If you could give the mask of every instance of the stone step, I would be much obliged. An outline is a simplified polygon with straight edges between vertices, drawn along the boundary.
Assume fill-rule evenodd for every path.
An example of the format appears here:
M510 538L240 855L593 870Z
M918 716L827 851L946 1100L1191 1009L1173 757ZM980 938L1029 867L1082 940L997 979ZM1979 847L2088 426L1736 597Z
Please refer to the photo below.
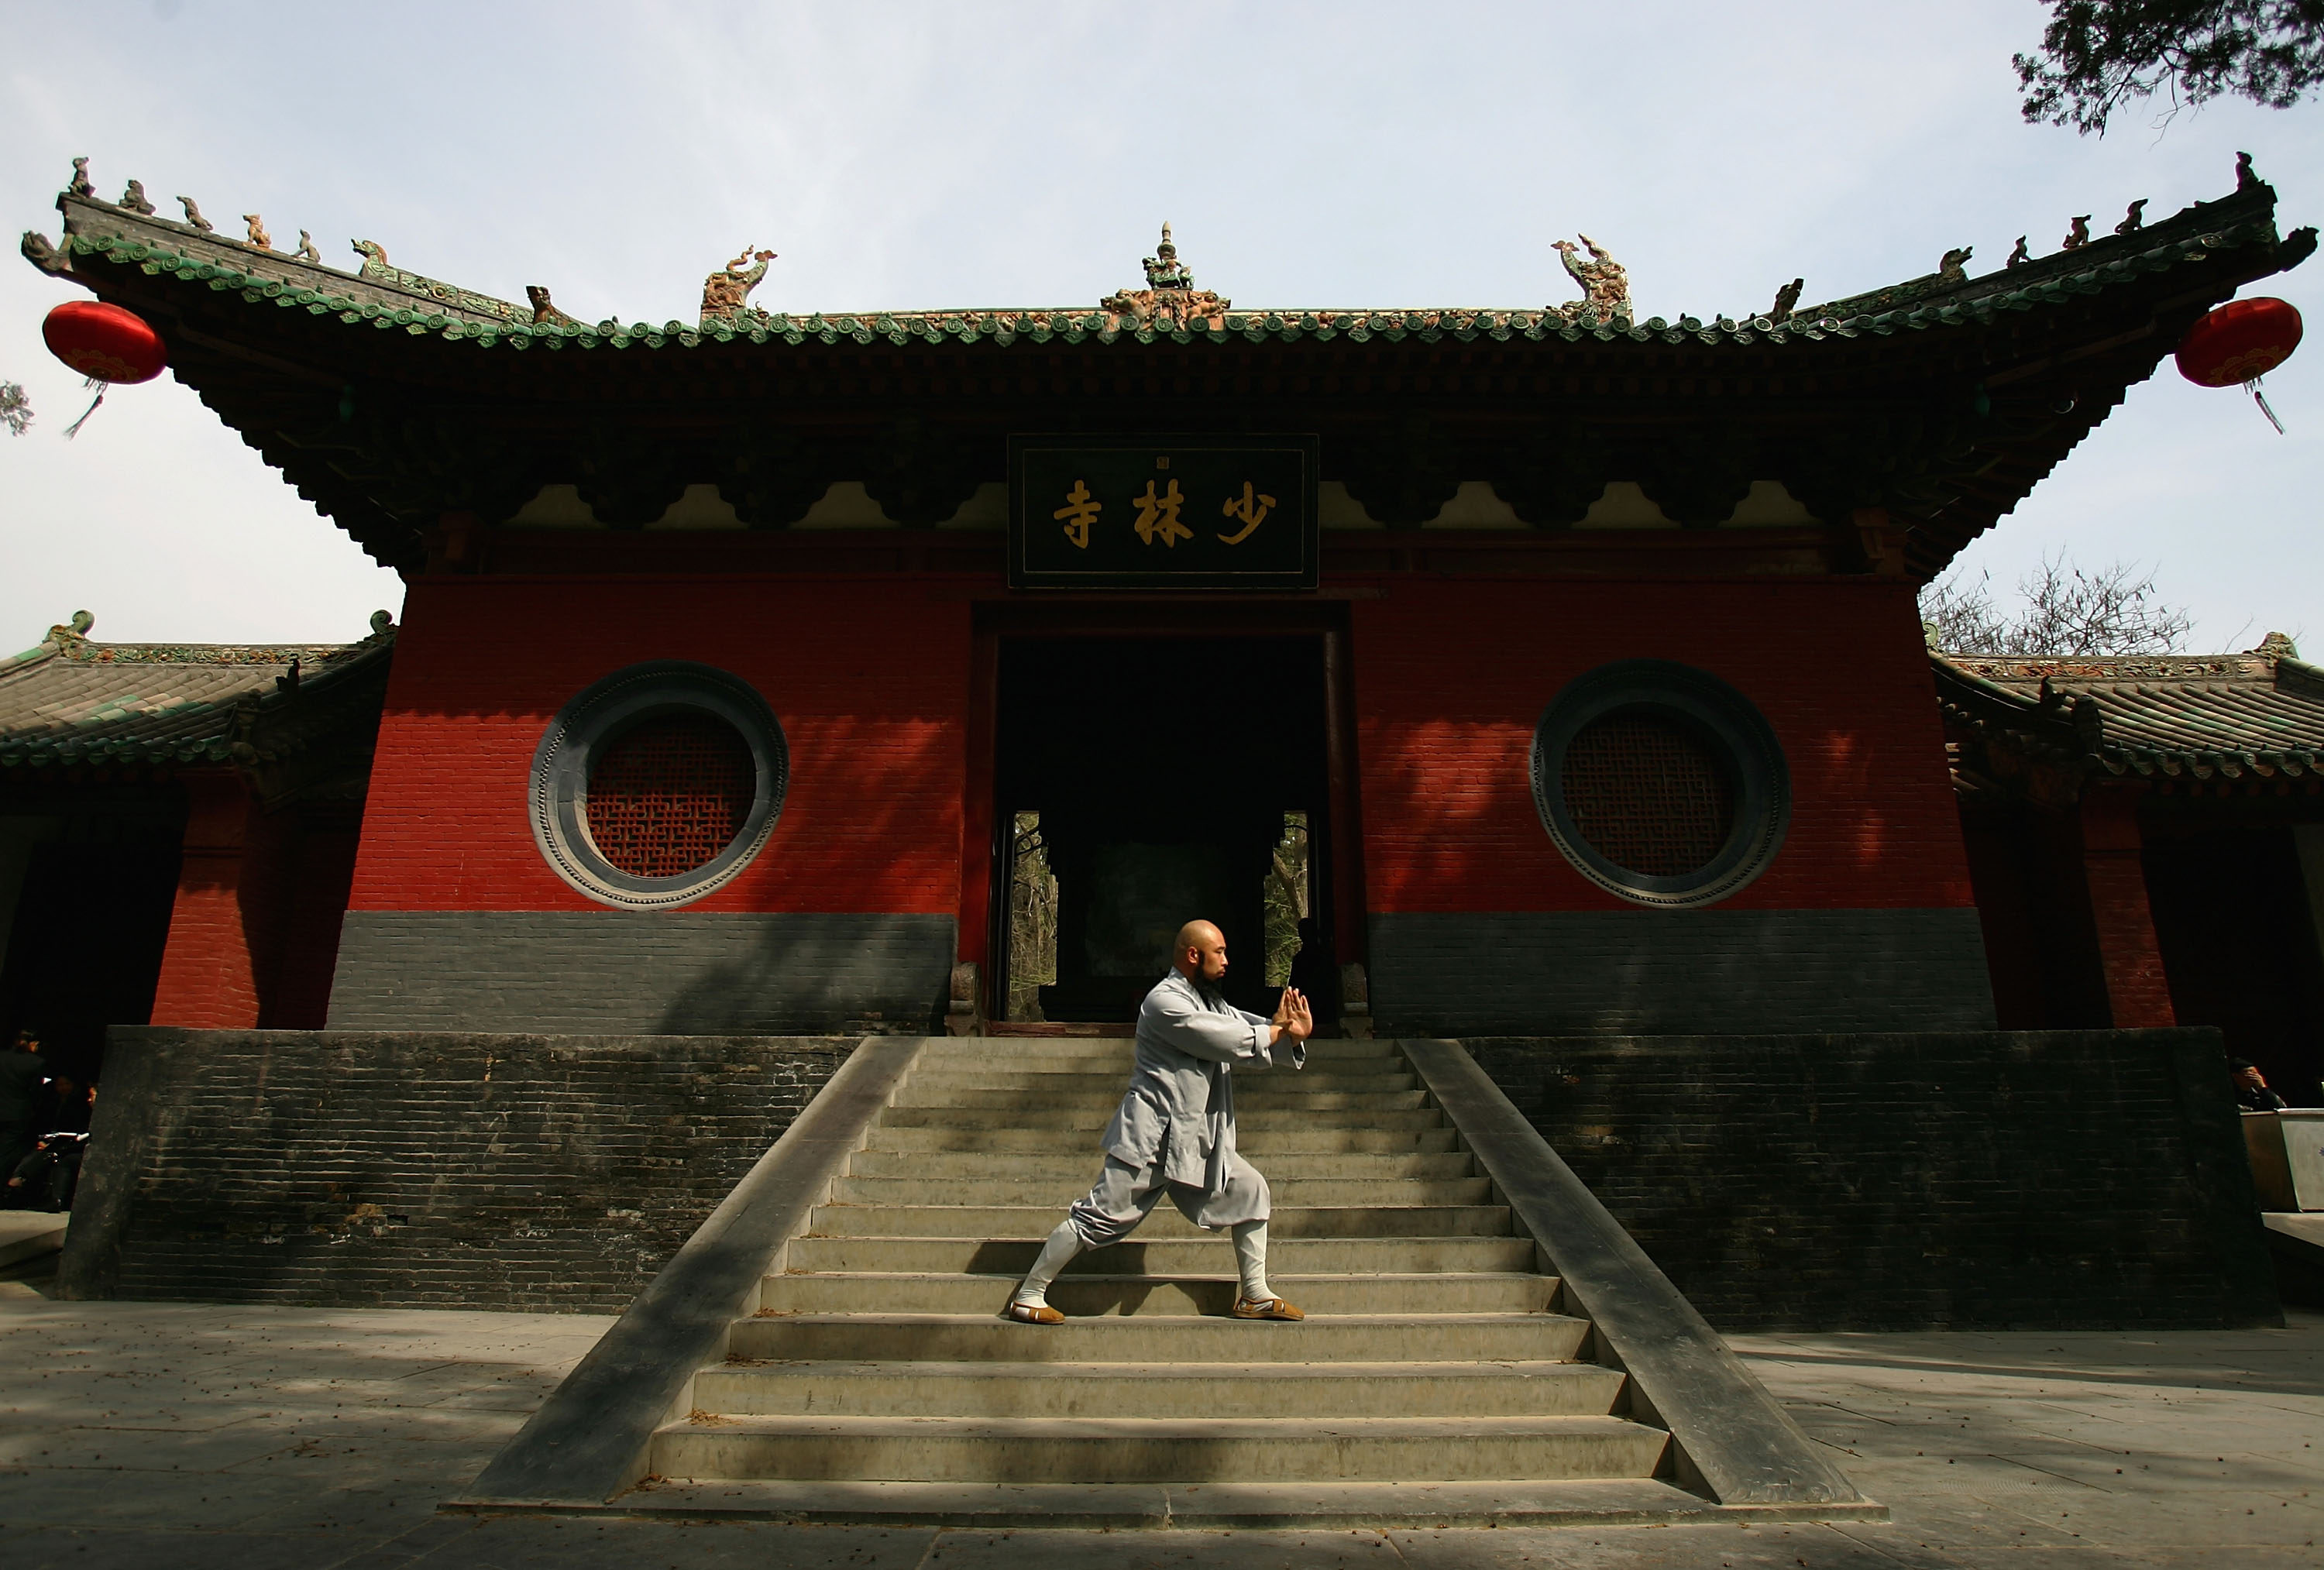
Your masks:
M811 1218L807 1235L844 1237L893 1236L975 1238L998 1237L1045 1237L1065 1216L1065 1207L875 1206L836 1204L817 1207ZM1271 1241L1305 1237L1511 1236L1510 1211L1502 1206L1376 1206L1311 1207L1277 1206L1269 1222ZM1139 1226L1136 1238L1214 1238L1217 1235L1196 1227L1167 1202Z
M1393 1130L1367 1127L1290 1127L1259 1131L1244 1123L1239 1126L1238 1148L1254 1160L1280 1153L1340 1152L1450 1152L1458 1148L1458 1136L1449 1125ZM880 1151L964 1151L1006 1152L1048 1152L1073 1147L1098 1152L1095 1136L1078 1148L1062 1141L1053 1130L1024 1128L967 1128L925 1123L912 1125L888 1124L872 1129L866 1148ZM1091 1153L1092 1162L1102 1161L1102 1154Z
M1554 1313L1463 1314L1434 1312L1344 1315L1289 1324L1190 1316L1092 1316L1048 1327L1019 1325L999 1315L1012 1282L1001 1281L977 1310L967 1314L872 1313L761 1315L733 1323L729 1352L735 1360L830 1361L920 1360L1026 1363L1328 1363L1432 1361L1444 1363L1567 1361L1577 1357L1590 1329L1587 1320Z
M890 1108L917 1107L1010 1110L1023 1109L1086 1109L1100 1114L1101 1124L1121 1103L1125 1088L1122 1080L1074 1081L1089 1088L1053 1089L1049 1087L959 1089L912 1081L900 1090ZM1425 1093L1418 1088L1342 1090L1238 1078L1233 1096L1239 1122L1264 1110L1286 1110L1301 1116L1326 1112L1369 1114L1377 1110L1424 1108L1427 1104Z
M1526 1480L1493 1482L1113 1484L1044 1484L753 1480L683 1481L652 1477L609 1508L665 1519L872 1525L896 1530L947 1528L1007 1535L1028 1529L1178 1532L1189 1551L1210 1547L1218 1559L1227 1549L1183 1534L1232 1531L1367 1532L1504 1528L1603 1529L1612 1527L1777 1524L1803 1519L1798 1505L1720 1504L1655 1478ZM1815 1508L1813 1520L1886 1520L1886 1507L1865 1501ZM1038 1563L1041 1536L1010 1538L1002 1551L1032 1549L1025 1556ZM1157 1563L1124 1547L1125 1563ZM1468 1545L1433 1540L1456 1551Z
M987 1062L1001 1060L1082 1057L1119 1061L1126 1067L1133 1053L1133 1042L1128 1032L1119 1037L954 1038L933 1042L925 1049L919 1062L924 1066L963 1061ZM1378 1060L1403 1063L1392 1042L1341 1039L1310 1040L1306 1044L1306 1062Z
M911 1087L936 1085L960 1089L1025 1087L1101 1089L1118 1096L1130 1079L1129 1064L1081 1067L991 1065L972 1069L916 1070L906 1081ZM1303 1087L1342 1091L1406 1089L1416 1086L1418 1078L1407 1070L1310 1064L1305 1070L1238 1070L1233 1077L1239 1088L1253 1085Z
M1311 1315L1515 1314L1547 1312L1557 1297L1557 1279L1528 1272L1439 1274L1416 1273L1346 1273L1296 1276L1270 1274L1270 1286ZM788 1272L763 1280L761 1314L1001 1314L1019 1277L1010 1273ZM1236 1297L1237 1282L1231 1274L1065 1275L1050 1287L1047 1300L1067 1317L1128 1316L1139 1317L1225 1316ZM1271 1327L1296 1335L1296 1324L1273 1324Z
M982 1178L1038 1179L1084 1189L1094 1180L1103 1161L1102 1152L1074 1150L1039 1153L968 1151L899 1151L872 1149L860 1152L850 1161L849 1174L859 1177ZM1366 1179L1379 1181L1475 1177L1473 1158L1462 1152L1400 1153L1395 1152L1277 1152L1255 1159L1270 1180Z
M835 1417L1030 1418L1188 1417L1226 1419L1296 1416L1317 1419L1465 1415L1495 1416L1608 1415L1621 1394L1625 1375L1592 1363L1538 1361L1465 1364L1421 1363L1306 1364L1050 1363L942 1363L729 1364L704 1371L695 1381L694 1406L724 1416L812 1415Z
M1096 1174L1094 1166L1060 1189L1056 1183L1038 1179L982 1178L977 1179L844 1177L835 1180L830 1198L835 1202L870 1205L1051 1206L1060 1210L1084 1193ZM1421 1207L1489 1204L1489 1182L1484 1178L1415 1180L1388 1184L1357 1179L1277 1179L1268 1177L1274 1203L1305 1207L1373 1206L1387 1198Z
M941 1127L980 1130L1018 1128L1097 1134L1105 1128L1119 1098L1086 1106L1016 1108L892 1106L881 1114L881 1128ZM1290 1129L1336 1128L1375 1130L1421 1130L1445 1127L1441 1112L1425 1107L1318 1112L1274 1104L1245 1107L1238 1097L1238 1132L1274 1132Z
M1282 1277L1467 1272L1530 1272L1538 1266L1529 1237L1275 1238L1270 1227L1269 1272ZM1019 1277L1031 1267L1042 1241L1028 1236L982 1238L880 1236L794 1239L787 1258L791 1272L952 1272ZM1224 1235L1174 1239L1137 1237L1081 1254L1066 1267L1068 1275L1176 1276L1233 1270L1232 1243Z
M1434 1419L992 1419L936 1422L919 1418L711 1417L669 1426L655 1436L651 1469L664 1477L899 1480L924 1482L1081 1483L1458 1481L1486 1479L1651 1477L1668 1444L1666 1433L1611 1416L1474 1417Z
M988 1069L918 1069L904 1083L910 1090L939 1086L946 1089L1038 1089L1044 1092L1084 1089L1119 1097L1130 1081L1130 1066L1123 1064L1071 1070L992 1066ZM1361 1072L1310 1063L1305 1069L1235 1069L1236 1091L1253 1088L1353 1091L1360 1089L1411 1089L1420 1084L1420 1074L1385 1069L1365 1069Z

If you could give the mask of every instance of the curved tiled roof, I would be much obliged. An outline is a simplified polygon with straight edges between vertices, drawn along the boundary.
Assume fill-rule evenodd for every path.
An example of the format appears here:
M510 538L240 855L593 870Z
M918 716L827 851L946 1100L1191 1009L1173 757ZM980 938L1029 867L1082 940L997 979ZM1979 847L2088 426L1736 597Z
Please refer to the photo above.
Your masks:
M2274 638L2242 654L2037 657L1932 654L1947 721L1987 741L2122 776L2174 778L2305 777L2324 769L2324 669L2299 660L2289 641Z
M376 620L373 637L351 645L166 645L97 643L85 637L92 620L82 611L33 648L0 662L0 772L58 766L155 766L269 762L304 747L321 728L314 722L336 689L359 685L364 675L383 676L394 636ZM327 699L296 706L311 712L296 716L291 699Z
M2025 311L2085 296L2241 246L2276 244L2273 218L2264 214L2144 244L2093 241L2087 262L2077 252L1959 284L1928 279L1786 318L1601 318L1589 310L1473 308L1226 310L1212 319L1163 326L1104 310L1072 307L821 314L754 313L746 319L711 318L701 325L517 322L311 264L294 271L274 252L187 231L188 244L165 243L116 232L76 232L66 236L65 250L239 294L248 302L337 317L344 323L496 348L657 349L714 344L963 343L1209 342L1385 341L1549 341L1713 345L1818 342L1990 323L1999 313ZM180 226L143 216L137 227L165 232ZM2156 228L2200 212L2201 203ZM1864 309L1903 295L1903 304Z
M1560 529L1609 484L1636 482L1678 523L1716 521L1751 483L1779 482L1827 530L1831 571L1864 570L1851 520L1868 510L1901 536L1904 568L1924 580L2015 505L2147 375L2204 310L2314 250L2312 230L2277 237L2273 190L2247 179L2235 191L2135 230L1973 279L1954 268L1779 319L1598 317L1581 308L1240 310L1211 295L1165 301L1152 289L1057 308L801 314L745 310L690 324L578 323L388 266L375 244L356 273L68 192L62 250L28 234L32 262L146 317L169 342L173 373L378 560L406 571L430 571L429 532L470 517L488 529L549 484L571 484L617 528L648 523L695 484L714 485L750 529L786 528L832 485L876 476L903 500L898 521L932 525L1005 470L1005 437L1028 430L1236 428L1256 418L1320 436L1326 477L1391 500L1391 528L1419 528L1442 487L1482 481L1529 526Z

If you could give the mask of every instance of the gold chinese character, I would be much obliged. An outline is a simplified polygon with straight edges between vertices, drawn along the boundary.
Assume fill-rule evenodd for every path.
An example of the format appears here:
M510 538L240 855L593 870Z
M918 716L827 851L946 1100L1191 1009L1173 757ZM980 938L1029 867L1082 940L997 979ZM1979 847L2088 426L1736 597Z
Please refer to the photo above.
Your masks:
M1159 497L1156 496L1154 481L1148 480L1143 495L1132 500L1139 513L1133 525L1141 541L1150 546L1157 541L1173 549L1177 538L1194 538L1193 531L1180 522L1178 514L1184 500L1177 480L1168 481L1167 491Z
M1255 495L1253 483L1246 480L1240 498L1230 497L1222 505L1222 516L1240 520L1245 526L1233 535L1220 534L1218 539L1229 546L1238 545L1250 537L1276 504L1276 498L1260 492Z
M1102 503L1093 500L1084 482L1077 479L1067 497L1067 505L1054 511L1052 517L1061 521L1067 538L1077 548L1087 549L1091 524L1102 510Z

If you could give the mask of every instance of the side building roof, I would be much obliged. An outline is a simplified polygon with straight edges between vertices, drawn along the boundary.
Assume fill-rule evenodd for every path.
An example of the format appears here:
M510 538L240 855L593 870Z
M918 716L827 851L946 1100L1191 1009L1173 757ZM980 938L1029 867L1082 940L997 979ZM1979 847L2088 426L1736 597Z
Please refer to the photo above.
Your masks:
M0 787L42 784L81 770L167 771L183 767L226 766L243 769L269 806L309 795L361 795L384 695L395 635L387 612L375 613L372 636L348 645L177 645L100 643L87 637L95 620L85 610L56 627L35 647L0 661Z
M1937 691L1962 788L2069 798L2091 777L2145 780L2168 788L2211 784L2248 787L2275 782L2304 794L2324 792L2324 669L2301 660L2290 638L2273 633L2254 650L2230 654L2033 657L1932 652Z

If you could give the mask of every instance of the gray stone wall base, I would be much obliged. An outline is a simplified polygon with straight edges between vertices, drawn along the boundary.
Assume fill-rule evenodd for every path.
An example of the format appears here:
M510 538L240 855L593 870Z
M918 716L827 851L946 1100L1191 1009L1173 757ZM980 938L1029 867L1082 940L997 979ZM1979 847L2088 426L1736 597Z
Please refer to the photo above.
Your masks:
M2209 1029L1767 1036L1468 1037L1465 1048L1659 1268L1722 1331L1966 1329L2214 1328L2281 1324L2281 1313L2219 1035Z
M1375 914L1370 919L1371 1003L1377 1033L1383 1035L1775 1033L1816 1031L1991 1030L1997 1023L1977 912L1965 909L1650 911L1489 914Z
M863 1038L544 1036L488 1033L216 1031L115 1027L109 1041L106 1084L58 1276L58 1296L578 1311L618 1311L646 1285L774 1143Z
M939 1029L957 935L954 917L925 914L712 913L609 910L592 912L347 912L327 1020L332 1030L454 1030L657 1034L917 1033Z

